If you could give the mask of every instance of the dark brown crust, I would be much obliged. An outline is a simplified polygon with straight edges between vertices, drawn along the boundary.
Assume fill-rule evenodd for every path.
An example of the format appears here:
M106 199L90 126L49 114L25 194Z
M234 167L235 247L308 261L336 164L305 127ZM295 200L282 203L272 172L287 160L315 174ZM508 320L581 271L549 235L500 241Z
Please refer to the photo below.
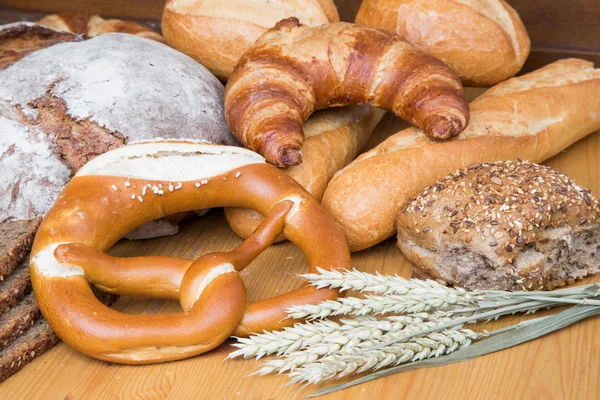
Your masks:
M403 39L388 32L341 23L315 27L302 26L295 17L280 22L265 34L241 58L226 86L225 97L225 113L231 131L246 146L262 154L270 162L279 166L299 165L303 140L302 123L317 109L355 104L368 104L391 111L415 125L423 128L427 136L436 140L448 139L461 133L469 121L469 109L459 80L444 63L412 47Z
M82 37L78 35L67 32L63 32L41 26L23 23L18 23L0 27L0 70L5 68L34 51L52 46L59 43L81 41Z
M6 278L0 283L0 314L5 312L14 306L31 290L31 286L28 259L19 266Z
M34 238L41 221L40 217L28 220L6 220L0 223L0 281L10 274L26 257L31 247Z

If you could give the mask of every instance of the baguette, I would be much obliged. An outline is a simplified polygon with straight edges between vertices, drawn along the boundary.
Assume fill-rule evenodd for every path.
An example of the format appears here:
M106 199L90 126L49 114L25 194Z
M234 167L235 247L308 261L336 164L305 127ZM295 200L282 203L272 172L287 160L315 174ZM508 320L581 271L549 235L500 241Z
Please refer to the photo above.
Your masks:
M385 113L383 110L364 105L318 111L305 123L303 128L306 138L303 148L304 162L300 165L291 167L283 170L308 191L316 200L320 201L330 179L335 173L353 160L369 138L371 134ZM249 237L264 219L258 212L249 209L229 208L224 210L230 227L238 235L245 238Z
M445 62L459 77L466 86L490 86L514 76L522 67L530 51L530 40L523 24L515 10L503 0L364 0L356 17L356 24L383 29L399 34L420 50L427 52Z
M471 103L471 121L466 130L456 139L441 143L431 141L422 135L417 128L409 128L397 133L372 150L362 155L334 176L323 195L322 203L342 228L352 251L362 250L378 243L394 234L396 218L403 204L423 188L457 169L476 163L519 158L535 162L546 160L580 139L600 128L600 69L593 69L593 63L577 59L568 59L555 62L531 73L504 82L490 89Z

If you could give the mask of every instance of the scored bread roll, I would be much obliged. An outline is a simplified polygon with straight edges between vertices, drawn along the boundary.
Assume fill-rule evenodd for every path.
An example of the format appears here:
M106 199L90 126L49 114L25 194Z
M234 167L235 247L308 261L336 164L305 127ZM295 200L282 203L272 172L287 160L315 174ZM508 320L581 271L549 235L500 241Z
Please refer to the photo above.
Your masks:
M164 38L158 33L148 26L131 21L127 21L115 19L106 20L97 15L93 15L86 13L61 13L57 14L52 14L45 17L38 21L37 24L58 30L80 34L82 34L89 38L110 32L131 34L164 43Z
M295 16L305 25L316 26L339 21L337 10L332 0L283 0L277 1L261 0L167 0L162 19L162 32L168 44L194 58L221 79L227 79L243 53L252 46L257 39L280 20Z
M471 103L471 120L466 130L456 139L441 143L433 142L422 135L417 128L406 129L393 135L374 149L363 154L333 177L324 194L322 203L342 228L352 251L362 250L378 243L394 234L396 217L407 199L445 175L474 163L518 158L538 162L548 159L581 138L600 128L600 69L593 69L593 63L577 59L568 59L555 62L531 73L508 80L490 89Z
M356 24L384 29L397 33L421 50L428 52L446 63L459 77L466 86L491 86L515 75L522 67L530 51L530 41L524 26L516 11L503 0L364 0L356 17Z
M385 114L383 110L364 105L318 111L303 125L306 138L303 148L304 160L302 164L284 169L285 172L293 178L311 194L316 200L320 201L330 179L335 173L353 160L369 138L374 129ZM245 238L250 236L262 221L264 217L256 211L248 209L231 208L224 211L229 224L233 231L240 236Z

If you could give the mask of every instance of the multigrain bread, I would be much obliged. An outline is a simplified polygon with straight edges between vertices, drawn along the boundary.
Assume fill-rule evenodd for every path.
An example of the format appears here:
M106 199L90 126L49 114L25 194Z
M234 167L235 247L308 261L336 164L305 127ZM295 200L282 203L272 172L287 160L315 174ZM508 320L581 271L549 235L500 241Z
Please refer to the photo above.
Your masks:
M364 0L356 17L356 24L389 30L402 36L418 48L429 53L442 60L453 69L466 86L491 86L514 76L522 67L530 51L530 41L524 26L516 11L503 0Z
M251 47L260 36L279 21L295 15L304 25L316 26L339 21L337 10L332 0L226 0L168 0L165 6L161 24L164 36L168 44L192 57L220 78L225 80L229 77L242 54Z
M324 193L322 204L336 220L343 230L352 250L356 251L370 247L393 235L396 229L395 221L405 202L426 186L433 184L443 176L472 164L518 158L538 162L548 159L581 138L600 128L600 69L594 69L592 63L576 59L558 61L536 71L504 82L490 89L471 103L471 121L466 130L456 139L441 143L433 142L422 136L417 128L410 128L393 135L374 149L363 154L333 177Z
M259 38L252 48L243 55L226 85L225 92L225 116L232 133L246 146L264 156L267 161L278 166L292 166L302 163L303 124L314 111L326 108L358 104L367 104L390 111L414 125L421 127L426 135L435 140L445 140L458 135L465 129L469 119L469 110L461 83L448 67L440 61L416 49L399 36L381 30L344 23L337 23L316 27L302 26L295 17L281 21Z
M318 111L309 118L303 127L306 138L303 147L303 163L283 170L293 178L313 196L316 200L320 201L328 182L335 173L353 160L365 144L384 114L383 110L364 105ZM236 234L243 237L249 237L263 220L263 216L255 211L248 209L227 208L225 212L229 225Z
M34 51L49 47L59 43L70 42L74 42L83 40L82 36L49 28L26 22L19 22L0 26L0 71Z
M398 245L404 254L420 269L429 275L466 289L529 290L552 289L600 271L600 206L589 190L580 187L566 176L547 167L524 161L501 161L487 164L475 164L439 180L435 184L424 189L418 196L411 198L397 219Z
M23 307L30 312L21 316L29 320L33 315L37 315L39 319L35 319L29 323L31 328L25 330L18 336L12 337L5 347L0 350L0 383L19 371L36 358L40 356L53 347L58 343L59 339L52 329L43 318L39 318L39 310L36 311L37 303L34 308L32 304ZM108 306L114 303L116 296L104 293L94 290L94 293L101 302ZM19 325L18 322L11 322L11 324Z
M65 43L36 51L0 72L0 171L0 220L7 218L26 219L42 215L50 208L59 193L74 173L90 159L109 150L132 142L164 139L202 141L223 144L237 144L228 130L223 115L223 85L203 67L190 58L162 44L131 35L110 33L79 43Z
M34 293L29 293L11 309L0 314L0 351L14 341L32 326L35 320L42 316L33 294Z
M70 32L83 35L88 38L111 32L125 33L130 34L164 43L164 38L158 33L148 26L135 22L116 19L110 19L106 20L99 16L86 13L67 13L52 14L45 17L38 21L37 24L62 31Z
M31 287L29 268L29 260L27 257L14 271L0 282L0 314L5 312L19 303L24 296L30 291Z
M33 240L41 221L41 217L25 220L7 220L0 222L0 281L3 281L5 277L11 273L26 257L31 247Z

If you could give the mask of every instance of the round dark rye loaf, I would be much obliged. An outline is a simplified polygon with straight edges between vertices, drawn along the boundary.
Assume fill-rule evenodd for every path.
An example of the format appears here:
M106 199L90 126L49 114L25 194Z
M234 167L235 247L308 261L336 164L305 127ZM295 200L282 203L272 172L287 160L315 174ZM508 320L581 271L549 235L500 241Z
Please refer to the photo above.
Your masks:
M106 151L132 142L162 139L187 140L224 144L237 144L227 128L223 114L223 85L203 67L192 59L160 43L131 35L108 33L83 42L58 44L32 53L0 72L0 132L0 169L4 172L0 177L0 221L6 218L25 219L44 214L51 206L64 185L77 170L90 159Z

